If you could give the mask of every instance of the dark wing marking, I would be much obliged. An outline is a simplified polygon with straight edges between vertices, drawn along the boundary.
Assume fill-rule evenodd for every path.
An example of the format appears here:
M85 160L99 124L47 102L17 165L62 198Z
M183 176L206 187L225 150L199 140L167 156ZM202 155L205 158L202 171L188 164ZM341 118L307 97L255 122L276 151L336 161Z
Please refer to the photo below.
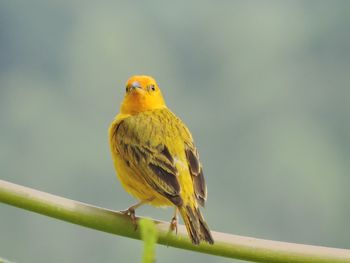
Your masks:
M200 164L197 151L194 148L186 147L186 155L190 170L193 175L198 175L200 172ZM197 152L194 152L195 151Z
M160 179L168 185L171 185L175 191L175 192L179 192L180 191L180 187L176 178L172 173L154 163L149 163L148 165L151 169L159 178Z
M203 169L201 167L200 173L196 176L193 179L194 184L194 188L196 195L198 201L201 206L204 207L207 196L207 190L203 173Z
M180 192L180 186L175 175L168 172L168 171L157 165L153 163L149 163L149 166L154 173L160 178L161 182L167 183L167 187L165 187L166 189L170 184L173 188L172 191L165 191L161 189L165 189L164 188L158 186L160 185L153 185L153 183L151 180L150 184L156 189L158 189L158 192L164 195L176 205L178 206L182 205L182 200L179 194Z
M171 163L174 163L174 160L167 147L167 146L164 145L163 150L162 148L161 152Z
M202 168L199 160L199 156L198 152L193 144L186 144L185 150L186 156L188 163L189 169L192 177L194 188L195 195L197 200L200 205L204 207L207 195L207 190L203 173L203 169Z
M130 128L128 122L122 121L117 127L115 131L115 144L117 150L126 163L135 173L140 174L151 187L156 191L167 198L173 203L178 206L182 205L182 200L180 196L180 186L177 178L178 172L174 162L174 160L166 145L160 144L156 146L152 146L150 143L140 144L140 140L138 134L134 132L132 128Z

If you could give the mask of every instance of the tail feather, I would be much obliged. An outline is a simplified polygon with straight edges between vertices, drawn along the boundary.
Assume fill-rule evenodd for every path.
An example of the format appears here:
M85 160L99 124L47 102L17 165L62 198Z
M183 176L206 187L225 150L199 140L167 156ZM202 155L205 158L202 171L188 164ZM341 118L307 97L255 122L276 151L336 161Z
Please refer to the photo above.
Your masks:
M193 243L197 245L199 244L202 239L210 244L213 244L214 242L210 231L208 226L203 217L199 209L199 208L188 206L190 205L184 205L180 207L179 208L180 212L184 221L187 231Z

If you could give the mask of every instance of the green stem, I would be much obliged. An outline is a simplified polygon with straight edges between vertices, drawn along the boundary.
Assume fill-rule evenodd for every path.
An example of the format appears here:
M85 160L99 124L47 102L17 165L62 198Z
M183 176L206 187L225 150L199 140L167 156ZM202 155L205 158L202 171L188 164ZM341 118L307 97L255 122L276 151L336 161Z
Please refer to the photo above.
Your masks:
M179 226L177 235L168 232L169 222L154 221L156 225L158 233L158 243L169 246L220 256L258 262L313 262L317 263L328 262L350 262L350 250L316 246L290 243L259 239L216 232L212 232L216 244L212 245L202 243L198 246L193 245L188 238L184 226ZM139 229L135 231L133 226L128 217L120 213L86 204L29 188L0 180L0 202L66 221L83 226L110 233L136 239L141 239Z

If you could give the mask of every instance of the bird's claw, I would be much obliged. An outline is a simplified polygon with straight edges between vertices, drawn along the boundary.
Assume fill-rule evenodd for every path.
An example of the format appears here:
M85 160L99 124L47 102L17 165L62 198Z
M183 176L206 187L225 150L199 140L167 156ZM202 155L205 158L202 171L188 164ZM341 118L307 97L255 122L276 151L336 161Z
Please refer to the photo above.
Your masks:
M135 209L131 207L125 210L120 211L120 213L121 213L130 217L131 220L135 230L137 229L137 222L135 214Z
M173 217L170 223L170 228L169 226L170 231L174 231L175 230L176 235L178 230L177 223L177 217Z

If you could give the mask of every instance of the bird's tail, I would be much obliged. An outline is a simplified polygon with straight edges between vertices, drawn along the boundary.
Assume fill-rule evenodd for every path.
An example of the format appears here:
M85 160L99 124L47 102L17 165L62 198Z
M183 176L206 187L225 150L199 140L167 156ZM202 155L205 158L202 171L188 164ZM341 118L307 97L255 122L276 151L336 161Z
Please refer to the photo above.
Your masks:
M182 205L179 209L181 215L185 224L188 233L192 241L192 243L197 245L199 244L202 239L210 244L213 244L214 242L210 231L208 226L203 217L198 207L196 207L188 205Z

